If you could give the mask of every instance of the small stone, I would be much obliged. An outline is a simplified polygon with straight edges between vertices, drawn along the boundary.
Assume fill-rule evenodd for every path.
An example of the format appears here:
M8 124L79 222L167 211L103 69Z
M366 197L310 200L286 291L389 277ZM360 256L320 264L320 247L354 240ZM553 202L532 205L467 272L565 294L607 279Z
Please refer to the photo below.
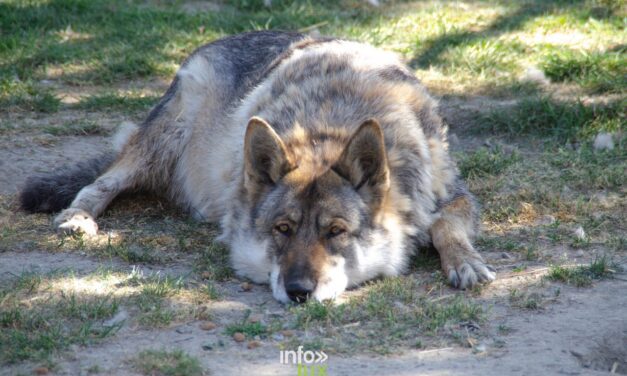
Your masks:
M457 135L453 133L449 133L448 138L449 144L453 147L457 147L460 143L459 139Z
M245 336L244 334L240 332L237 332L233 334L233 339L237 342L243 342L245 340Z
M285 312L284 310L277 310L273 311L266 311L266 314L271 318L281 318L284 316Z
M502 252L501 255L500 255L502 259L511 259L512 257L511 255L506 252Z
M248 342L247 347L249 349L254 349L262 345L261 344L259 341L253 340Z
M575 257L579 258L584 256L585 254L583 250L579 250L575 253Z
M550 215L543 215L540 217L535 221L537 225L550 225L554 223L555 223L556 220L554 216Z
M205 271L201 273L201 278L204 279L210 279L211 277L211 273L207 271Z
M263 315L261 314L254 314L249 316L248 321L252 323L258 323L262 321L263 317Z
M598 134L595 138L593 145L594 149L598 151L603 150L613 150L614 146L613 137L612 139L612 134L603 132Z
M121 324L128 319L129 315L128 314L125 310L121 310L117 313L111 318L103 322L103 326L108 327L113 327Z
M547 78L542 70L534 66L528 66L525 71L520 77L520 81L525 82L538 84L542 85L546 85L550 84L550 80Z
M46 367L38 367L34 369L34 373L38 375L45 375L49 373L49 369Z
M200 328L203 330L207 331L215 329L217 326L216 324L210 321L208 321L200 324Z
M482 353L486 352L487 348L485 344L483 343L479 343L481 344L476 345L473 349L475 353Z
M574 230L574 234L575 238L582 241L586 239L586 234L582 226L579 226Z
M247 282L243 282L240 286L241 290L247 292L251 291L253 287L251 283Z
M208 351L213 350L213 344L209 343L205 344L203 344L202 347L203 350Z
M279 342L284 340L285 338L285 336L283 334L279 333L275 333L272 338L276 341L280 341Z
M180 334L188 334L192 333L192 329L188 327L180 327L174 330Z
M280 333L285 337L292 337L294 334L295 333L291 330L284 330Z

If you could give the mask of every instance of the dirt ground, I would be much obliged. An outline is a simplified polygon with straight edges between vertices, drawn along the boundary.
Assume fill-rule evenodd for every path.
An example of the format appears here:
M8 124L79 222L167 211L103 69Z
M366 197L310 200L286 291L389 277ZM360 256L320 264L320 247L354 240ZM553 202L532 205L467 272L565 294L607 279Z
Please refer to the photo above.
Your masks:
M561 285L544 287L545 291L555 292L554 296L545 300L540 309L528 310L512 307L507 300L512 287L539 284L546 271L546 265L531 266L523 273L511 273L502 261L501 253L493 252L485 255L499 270L498 279L484 291L480 300L488 309L485 336L471 347L456 345L423 350L407 348L386 356L367 354L343 355L331 354L326 364L327 375L458 375L603 375L613 368L616 373L627 374L627 274L618 271L612 279L598 282L589 288L578 288ZM58 358L53 373L64 375L84 375L96 365L102 374L135 375L137 371L129 364L129 359L139 351L157 346L166 350L178 348L197 358L211 375L297 375L296 366L280 364L278 342L269 341L252 350L246 348L246 344L236 343L220 331L204 331L199 328L199 321L191 320L160 329L125 326L114 336L96 345L73 347ZM108 147L105 136L75 136L47 137L35 132L0 136L0 194L11 195L17 191L29 173L45 171L66 161L86 158ZM24 269L43 273L70 267L80 275L95 271L104 264L130 270L133 266L116 259L107 261L77 252L15 251L0 252L0 284ZM239 280L219 283L225 297L211 306L219 326L230 322L248 309L270 316L281 317L286 314L286 309L273 300L268 286L254 286L252 292L241 292ZM189 262L181 261L156 266L142 265L148 271L179 275L192 268ZM466 116L469 107L486 104L451 102L441 104L448 120ZM28 363L8 366L0 370L0 375L31 374L33 365ZM474 139L452 128L456 147L481 144L481 140ZM580 257L568 254L575 262L584 262L593 256ZM127 313L122 309L113 319L123 320ZM32 122L52 121L39 118ZM111 124L120 119L109 119Z
M510 284L525 283L521 279L533 279L537 276L530 272L529 277L502 277L492 285L495 295L489 321L492 328L506 324L510 332L505 336L493 333L474 349L455 347L425 350L404 350L399 354L385 356L359 355L348 357L330 356L327 365L327 375L452 375L461 373L473 375L603 375L616 361L619 365L617 371L624 374L627 329L625 289L627 285L627 275L618 275L614 280L601 282L589 289L563 288L560 298L539 312L524 312L508 309L499 301L498 296ZM98 346L73 348L69 354L61 358L58 365L60 375L81 375L94 365L99 365L102 374L137 375L125 361L134 353L158 344L166 349L181 348L199 359L212 375L296 375L295 366L279 364L279 349L269 344L250 351L243 344L238 344L217 333L209 333L200 329L197 322L190 322L163 329L144 330L126 326L113 338ZM96 270L102 263L86 256L64 253L59 254L6 252L0 255L0 276L24 268L43 272L63 267L70 267L85 272ZM272 314L281 314L284 310L273 301L271 294L266 286L254 286L254 293L237 292L239 284L232 282L226 286L231 292L221 307L223 315L237 315L246 308L263 304ZM202 346L207 343L216 343L222 339L224 346L216 350L204 351ZM0 370L1 375L12 375L24 368L17 366Z

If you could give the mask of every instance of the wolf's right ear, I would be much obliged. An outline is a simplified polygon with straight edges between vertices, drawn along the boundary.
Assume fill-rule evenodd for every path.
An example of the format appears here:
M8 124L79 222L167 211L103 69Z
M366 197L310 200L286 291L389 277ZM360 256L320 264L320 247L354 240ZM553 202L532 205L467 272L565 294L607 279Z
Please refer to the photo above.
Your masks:
M291 170L291 164L287 155L285 146L279 136L269 124L264 120L258 117L254 117L249 120L246 132L244 149L245 157L246 188L250 191L254 191L261 186L273 185Z

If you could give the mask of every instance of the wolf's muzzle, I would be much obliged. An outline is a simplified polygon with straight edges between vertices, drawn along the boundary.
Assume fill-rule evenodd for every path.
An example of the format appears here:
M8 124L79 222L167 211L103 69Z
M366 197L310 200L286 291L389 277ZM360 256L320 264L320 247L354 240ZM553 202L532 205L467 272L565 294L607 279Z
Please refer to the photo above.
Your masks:
M315 288L316 284L312 278L304 277L299 277L294 279L288 280L285 286L288 297L293 301L297 303L304 303L312 295Z

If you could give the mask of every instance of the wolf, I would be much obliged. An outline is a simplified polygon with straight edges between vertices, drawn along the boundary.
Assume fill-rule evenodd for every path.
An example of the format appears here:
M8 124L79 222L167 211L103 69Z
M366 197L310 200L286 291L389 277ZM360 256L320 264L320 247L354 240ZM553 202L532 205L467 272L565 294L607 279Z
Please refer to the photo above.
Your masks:
M139 127L124 127L116 137L117 151L48 174L29 178L21 194L21 206L29 212L60 212L53 222L58 231L96 234L98 229L95 219L120 192L143 190L163 194L202 221L220 222L221 234L217 239L229 245L232 266L238 275L258 283L269 283L275 298L281 302L335 299L346 289L380 276L395 276L406 271L410 259L419 247L431 245L439 252L442 268L452 286L463 289L496 279L495 269L487 264L471 244L478 231L478 206L460 176L448 152L447 127L437 113L437 106L416 77L395 54L365 44L333 38L316 38L296 33L261 30L228 37L200 47L183 62L169 88Z

